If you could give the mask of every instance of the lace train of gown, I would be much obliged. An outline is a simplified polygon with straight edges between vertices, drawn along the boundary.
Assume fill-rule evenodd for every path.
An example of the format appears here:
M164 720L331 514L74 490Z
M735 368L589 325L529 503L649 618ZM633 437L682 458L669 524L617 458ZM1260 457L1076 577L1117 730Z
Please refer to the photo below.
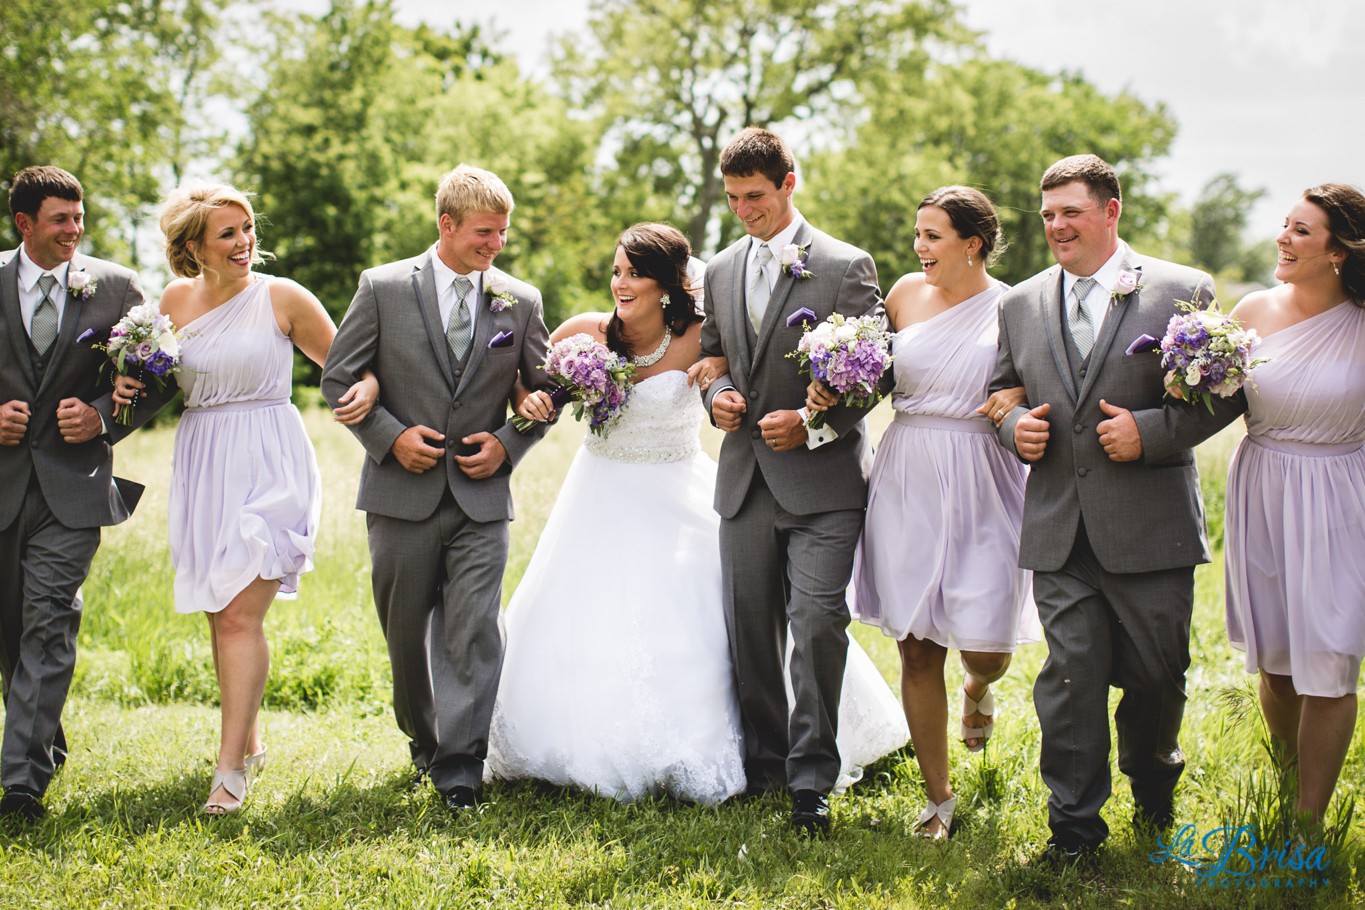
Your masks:
M625 801L659 793L712 805L744 790L742 737L722 604L717 517L711 507L717 465L699 449L697 432L702 415L698 397L680 371L668 371L638 382L622 419L605 440L588 434L569 470L535 552L508 607L506 655L490 739L488 774L493 777L538 779L577 787ZM909 737L900 705L861 648L852 643L840 714L841 785L857 780L862 766L902 746Z

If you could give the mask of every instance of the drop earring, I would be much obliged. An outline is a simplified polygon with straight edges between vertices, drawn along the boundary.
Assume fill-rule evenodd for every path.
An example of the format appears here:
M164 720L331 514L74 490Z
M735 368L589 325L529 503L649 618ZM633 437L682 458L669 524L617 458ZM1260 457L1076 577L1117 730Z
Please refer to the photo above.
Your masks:
M1333 270L1335 275L1339 277L1341 273L1339 265L1335 260L1332 263Z
M661 308L666 308L670 305L671 301L669 294L665 293L661 297L659 301Z

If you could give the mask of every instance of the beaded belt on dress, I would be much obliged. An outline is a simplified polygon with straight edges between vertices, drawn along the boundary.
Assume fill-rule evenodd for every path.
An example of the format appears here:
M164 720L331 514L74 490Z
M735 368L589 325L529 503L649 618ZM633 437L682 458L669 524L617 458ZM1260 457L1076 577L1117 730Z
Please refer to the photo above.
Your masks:
M687 443L673 446L645 445L636 446L615 444L610 440L589 434L585 439L585 448L594 455L617 462L647 464L668 463L688 460L700 449L696 443Z
M252 410L283 406L290 404L290 398L281 398L223 402L211 405L186 407L185 412L190 413L211 412L218 413Z
M1261 435L1249 435L1247 438L1250 443L1278 452L1313 457L1331 457L1351 454L1365 447L1365 442L1358 441L1345 443L1315 443L1280 440Z
M995 429L985 417L959 418L917 414L895 411L893 420L901 425L944 430L988 434L994 434Z

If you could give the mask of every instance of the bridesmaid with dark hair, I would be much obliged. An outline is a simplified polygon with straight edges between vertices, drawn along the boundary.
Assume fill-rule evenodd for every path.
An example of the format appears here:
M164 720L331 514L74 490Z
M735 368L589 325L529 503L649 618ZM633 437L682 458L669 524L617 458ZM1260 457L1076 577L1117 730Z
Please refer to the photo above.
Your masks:
M1247 431L1229 466L1225 554L1228 632L1233 645L1246 653L1246 670L1260 674L1260 701L1269 729L1287 761L1297 760L1298 810L1316 824L1323 818L1343 766L1356 721L1358 680L1365 651L1365 372L1365 194L1348 184L1325 184L1308 189L1289 212L1277 241L1279 253L1275 276L1284 284L1246 296L1232 313L1264 338L1254 355L1267 361L1254 368L1245 387L1248 400Z
M894 420L883 436L870 477L867 517L855 558L853 614L898 640L902 663L902 702L929 801L913 827L922 835L935 840L949 837L956 798L949 781L945 664L948 649L958 649L964 672L960 734L970 751L981 751L993 733L995 711L990 685L1006 672L1016 645L1041 638L1030 592L1030 573L1017 567L1026 467L997 444L991 424L1024 399L1022 389L1005 390L987 398L987 385L996 363L998 305L1007 287L986 272L1003 245L996 211L987 196L968 186L947 186L925 196L917 211L914 248L924 270L903 276L886 296L886 311L893 330ZM808 389L810 409L827 407L836 400L817 382Z

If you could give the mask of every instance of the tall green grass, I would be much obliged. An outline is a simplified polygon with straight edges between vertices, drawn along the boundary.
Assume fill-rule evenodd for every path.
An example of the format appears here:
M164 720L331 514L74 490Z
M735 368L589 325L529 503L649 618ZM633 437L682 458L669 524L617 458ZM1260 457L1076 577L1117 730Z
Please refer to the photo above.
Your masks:
M1354 738L1336 804L1331 885L1319 890L1232 891L1206 887L1176 864L1150 861L1155 844L1131 830L1132 800L1119 774L1106 815L1114 832L1096 868L1057 873L1030 860L1046 839L1045 792L1037 772L1039 732L1030 687L1046 653L1042 645L1024 648L997 689L997 734L983 755L951 750L960 832L949 844L928 844L910 833L924 799L917 766L908 753L889 756L834 806L835 835L812 844L791 835L779 797L706 809L657 799L630 805L528 783L490 785L482 813L452 820L431 791L410 788L406 746L389 713L389 665L371 602L363 517L352 509L362 450L324 411L309 408L304 417L318 452L325 492L316 571L304 577L297 601L277 603L266 620L273 661L263 718L272 761L239 816L211 822L199 817L217 744L216 695L203 618L174 614L164 520L172 426L141 432L118 446L118 472L149 484L135 518L107 533L88 584L77 679L65 718L74 753L48 793L49 818L35 829L0 828L0 907L293 907L308 908L469 907L1024 908L1360 906L1365 900L1359 840L1363 823L1348 810L1359 798L1365 734ZM1189 766L1177 805L1177 820L1204 829L1249 822L1277 835L1283 814L1282 772L1256 740L1254 704L1230 702L1220 693L1246 689L1249 678L1223 632L1221 556L1198 572L1188 707L1182 740ZM581 425L563 420L515 473L517 511L505 597L520 578L582 433ZM1221 528L1221 489L1235 429L1208 443L1199 453L1210 523ZM853 630L894 688L898 674L895 644L866 626ZM950 660L950 691L960 684L960 670ZM704 444L714 453L718 436L707 428ZM885 407L873 416L877 431L887 423Z

